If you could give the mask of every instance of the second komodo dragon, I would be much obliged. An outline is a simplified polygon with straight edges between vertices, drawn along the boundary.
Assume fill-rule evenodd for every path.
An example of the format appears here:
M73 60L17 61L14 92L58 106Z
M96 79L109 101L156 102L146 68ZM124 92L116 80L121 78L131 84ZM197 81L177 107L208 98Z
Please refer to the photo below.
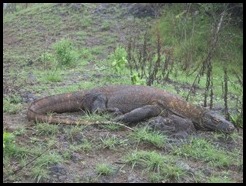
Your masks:
M33 102L28 109L27 115L28 119L37 121L57 124L61 123L66 124L78 124L79 121L67 118L61 118L53 116L48 116L47 113L52 112L60 113L67 112L73 112L82 110L86 110L90 112L113 112L118 114L114 121L120 121L126 123L136 123L159 115L167 117L169 114L176 115L180 117L190 119L194 125L196 129L219 131L227 133L232 133L235 129L234 125L219 115L203 107L193 105L185 101L181 98L165 91L154 87L135 85L112 85L71 93L66 93L42 98Z

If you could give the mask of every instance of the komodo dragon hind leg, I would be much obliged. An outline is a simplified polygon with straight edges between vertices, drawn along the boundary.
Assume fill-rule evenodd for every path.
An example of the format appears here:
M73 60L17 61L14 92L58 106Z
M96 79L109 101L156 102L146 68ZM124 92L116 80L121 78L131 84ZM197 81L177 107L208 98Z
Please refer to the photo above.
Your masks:
M142 106L144 107L137 108L123 115L119 116L114 119L114 121L121 121L125 123L135 123L148 119L152 117L158 116L161 112L161 109L156 105L145 105L147 106Z

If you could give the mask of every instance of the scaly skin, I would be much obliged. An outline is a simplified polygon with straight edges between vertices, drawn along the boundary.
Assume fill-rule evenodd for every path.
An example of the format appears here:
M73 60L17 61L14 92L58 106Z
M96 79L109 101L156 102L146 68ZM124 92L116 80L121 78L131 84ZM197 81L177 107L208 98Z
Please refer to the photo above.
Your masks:
M190 119L197 129L220 131L227 133L233 132L235 128L233 124L226 120L222 117L211 111L202 107L196 106L183 100L179 97L157 88L147 86L129 85L114 85L110 86L106 86L92 89L93 90L80 91L73 93L68 93L46 97L33 102L28 109L27 116L29 120L34 120L42 122L72 124L79 124L79 121L70 119L65 119L51 116L47 116L47 112L55 112L59 113L66 112L70 112L82 110L87 110L90 112L99 112L106 111L119 113L122 114L114 119L117 121L121 121L127 123L135 123L160 115L167 117L171 114L174 114L181 117Z

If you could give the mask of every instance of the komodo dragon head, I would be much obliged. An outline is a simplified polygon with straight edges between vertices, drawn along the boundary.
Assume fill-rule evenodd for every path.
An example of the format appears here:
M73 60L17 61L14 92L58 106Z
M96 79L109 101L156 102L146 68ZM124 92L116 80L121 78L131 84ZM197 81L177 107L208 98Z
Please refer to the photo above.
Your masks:
M226 133L232 133L234 131L235 127L232 123L226 120L221 116L212 111L210 111L205 113L202 119L203 123L203 127L214 130L219 131Z

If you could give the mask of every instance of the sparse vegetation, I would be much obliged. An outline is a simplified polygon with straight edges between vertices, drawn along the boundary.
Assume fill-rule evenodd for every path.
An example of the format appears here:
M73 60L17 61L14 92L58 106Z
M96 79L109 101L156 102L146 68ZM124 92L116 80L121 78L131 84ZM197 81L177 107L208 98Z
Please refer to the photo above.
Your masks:
M148 173L153 172L155 172L149 175L151 181L159 181L163 180L168 181L176 181L180 180L186 173L184 173L186 172L176 165L175 165L173 157L169 156L164 156L154 151L151 152L147 151L143 151L139 150L141 151L135 151L130 153L124 157L124 161L132 166L132 170L135 167L143 167Z
M116 73L117 73L121 74L124 69L125 71L125 67L127 63L127 53L124 47L118 46L117 47L111 57L112 62L112 66Z
M124 145L125 141L118 138L114 135L112 136L108 136L108 135L105 137L100 138L102 144L102 148L107 148L113 150L117 149L117 147L121 146L119 145Z
M177 148L174 149L173 153L177 155L181 155L187 157L191 157L200 160L205 161L214 166L223 167L227 167L233 165L238 165L239 163L238 159L235 157L237 157L237 153L227 153L218 147L214 147L211 143L204 139L192 139L189 144L185 144L181 147ZM232 162L231 159L233 156L235 161Z
M241 3L222 3L208 4L196 3L168 4L164 3L151 5L147 3L122 4L66 3L47 3L11 4L3 16L3 129L3 182L162 182L196 182L221 183L243 182L243 108L243 49L242 14L243 8ZM207 87L207 104L212 96L213 107L222 113L227 106L230 120L239 127L238 131L230 135L202 131L192 135L187 139L177 139L159 132L154 132L141 124L137 126L130 126L134 131L124 126L111 121L112 114L64 113L63 117L76 117L85 123L82 125L70 126L28 122L26 118L26 109L33 100L46 96L96 87L110 84L149 84L179 95L198 105L204 105L204 94ZM222 23L218 34L215 33L222 16ZM152 17L158 11L162 16ZM218 36L216 44L212 42ZM202 69L203 63L206 68ZM222 14L225 9L226 14Z
M20 102L20 98L15 96L11 97L7 97L3 99L3 111L6 112L11 113L9 114L14 114L18 113L21 109L22 108L22 104Z
M58 133L59 131L59 126L55 125L51 125L47 123L37 123L35 127L37 131L38 136L39 135L43 135L45 136L50 135L54 135Z
M143 142L146 143L146 142L151 144L157 147L161 148L165 146L166 140L166 136L157 132L155 132L151 131L148 127L140 127L142 128L137 128L130 136L137 141L137 143Z
M102 175L109 175L113 173L114 169L111 167L113 166L105 163L101 163L96 165L96 170L97 174Z

